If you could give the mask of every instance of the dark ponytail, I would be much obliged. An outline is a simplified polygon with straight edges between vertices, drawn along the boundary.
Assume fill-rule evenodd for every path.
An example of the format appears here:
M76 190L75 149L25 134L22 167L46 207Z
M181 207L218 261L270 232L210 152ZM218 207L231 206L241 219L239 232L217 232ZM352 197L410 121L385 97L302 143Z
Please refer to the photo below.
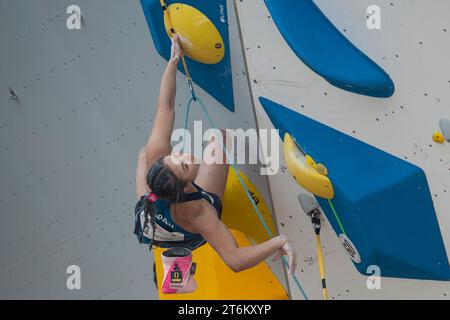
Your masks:
M140 241L142 244L143 240L142 242L143 232L148 233L148 223L150 218L150 223L152 227L153 232L149 246L151 251L154 239L156 223L155 222L156 212L156 208L153 202L152 204L149 199L145 196L143 200L144 222L142 231L139 237L140 237Z
M164 156L155 162L149 170L147 176L147 183L152 192L151 194L143 199L145 223L144 221L144 228L147 228L149 220L153 230L153 233L150 245L150 250L151 250L155 233L156 225L156 216L158 207L156 203L157 199L167 200L171 203L176 203L182 200L184 195L184 189L187 183L187 182L177 177L163 162Z

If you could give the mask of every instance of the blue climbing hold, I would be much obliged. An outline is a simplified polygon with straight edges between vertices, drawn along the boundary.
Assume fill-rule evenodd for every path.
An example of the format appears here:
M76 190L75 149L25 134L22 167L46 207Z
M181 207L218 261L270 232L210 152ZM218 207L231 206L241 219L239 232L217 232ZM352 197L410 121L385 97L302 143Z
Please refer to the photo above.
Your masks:
M385 98L392 96L395 90L394 83L386 72L354 45L341 33L315 4L312 0L265 0L268 9L281 34L298 57L309 67L333 85L339 88L355 93L374 97Z
M437 280L450 280L450 267L426 177L422 169L406 161L280 105L261 96L259 100L281 137L287 132L292 136L303 150L317 161L324 164L328 170L328 175L333 185L335 193L332 203L345 230L343 232L328 200L317 198L325 214L336 232L347 236L357 249L361 261L354 264L358 271L365 275L369 266L376 265L380 267L382 276L403 278Z

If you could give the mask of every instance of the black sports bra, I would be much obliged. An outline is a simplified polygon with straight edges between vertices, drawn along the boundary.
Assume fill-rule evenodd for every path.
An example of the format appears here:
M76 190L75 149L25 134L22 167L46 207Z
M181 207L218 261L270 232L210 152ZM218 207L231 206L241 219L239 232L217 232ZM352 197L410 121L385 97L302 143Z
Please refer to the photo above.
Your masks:
M185 230L180 226L176 224L171 215L170 210L170 202L161 199L156 201L155 204L158 208L158 213L155 218L155 231L149 220L145 218L144 209L144 204L145 194L138 202L135 208L135 229L134 233L138 236L138 240L142 243L151 244L162 248L183 247L193 250L201 246L206 243L201 234L192 233ZM193 184L197 191L192 193L185 194L182 200L176 203L182 203L204 199L210 203L217 211L219 219L221 218L222 208L221 200L216 194L205 191L193 182Z
M221 217L222 209L222 203L220 197L213 193L204 190L196 184L193 181L192 183L197 190L196 192L190 193L185 194L182 200L181 200L176 203L182 203L199 200L204 199L210 203L216 210L219 216L219 218Z

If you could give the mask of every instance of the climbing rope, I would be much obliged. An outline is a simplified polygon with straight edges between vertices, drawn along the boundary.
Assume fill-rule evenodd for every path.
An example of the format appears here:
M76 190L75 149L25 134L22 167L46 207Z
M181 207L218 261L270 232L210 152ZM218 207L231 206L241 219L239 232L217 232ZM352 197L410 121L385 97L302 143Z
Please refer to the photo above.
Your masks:
M185 133L183 141L183 151L185 146L187 126L188 126L190 110L193 102L198 102L200 105L209 123L212 128L217 128L202 100L196 96L193 84L185 58L183 51L181 49L181 55L183 66L187 80L188 86L192 96L188 103L187 108L185 121L184 125ZM274 237L263 217L259 209L256 205L247 186L246 185L237 168L231 160L231 157L221 140L221 146L225 153L228 162L236 174L240 183L244 189L247 196L269 236L270 238ZM167 5L164 0L160 0L161 6L162 9L169 25L169 29L172 36L176 34L176 33L171 22L170 16ZM298 288L306 301L308 297L296 275L293 272L292 276ZM282 260L287 269L289 268L289 264L286 258L282 256Z
M337 221L342 233L345 235L347 235L344 229L340 219L334 206L331 200L329 199L328 198L328 202Z
M228 162L236 174L240 183L244 189L245 192L248 198L256 212L268 235L272 239L273 235L263 217L259 209L256 205L247 186L244 181L238 169L235 164L231 161L231 157L229 153L224 145L221 140L221 146L225 153ZM202 109L209 123L212 128L217 128L202 100L198 96L195 102L198 102ZM305 300L308 300L308 297L296 275L292 274L294 281ZM194 101L194 98L191 98L187 106L187 109L185 123L185 132L186 132L190 111L191 106ZM285 266L289 268L288 260L282 255L282 260ZM184 147L184 140L183 145Z

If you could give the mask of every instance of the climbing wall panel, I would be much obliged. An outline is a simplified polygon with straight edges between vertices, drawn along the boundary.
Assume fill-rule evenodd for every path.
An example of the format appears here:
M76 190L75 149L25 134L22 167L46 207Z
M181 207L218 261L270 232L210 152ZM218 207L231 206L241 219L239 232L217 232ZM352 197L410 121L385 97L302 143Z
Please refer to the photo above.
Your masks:
M244 0L236 3L248 69L250 84L259 126L263 128L273 128L271 121L257 100L262 95L299 113L406 161L422 169L428 182L437 220L447 254L450 243L450 219L446 213L450 207L450 150L447 145L437 145L432 142L431 135L439 126L439 119L448 117L450 79L448 69L450 27L447 18L450 8L447 1L435 1L431 4L421 1L379 1L375 3L381 8L382 30L370 30L366 27L367 9L374 2L345 0L331 1L320 0L314 1L339 30L386 71L395 83L397 92L389 99L369 98L352 94L332 86L300 61L281 35L264 3ZM358 272L337 238L332 224L325 218L322 233L327 273L327 282L331 299L435 298L446 299L449 294L449 283L444 281L418 281L383 277L380 290L370 290L367 286L368 276ZM300 265L297 275L311 298L321 299L320 280L314 244L314 235L309 219L302 210L297 200L298 193L304 192L288 173L283 161L279 174L269 178L274 201L276 217L281 232L289 235L297 249ZM300 299L301 295L291 280L292 295Z

